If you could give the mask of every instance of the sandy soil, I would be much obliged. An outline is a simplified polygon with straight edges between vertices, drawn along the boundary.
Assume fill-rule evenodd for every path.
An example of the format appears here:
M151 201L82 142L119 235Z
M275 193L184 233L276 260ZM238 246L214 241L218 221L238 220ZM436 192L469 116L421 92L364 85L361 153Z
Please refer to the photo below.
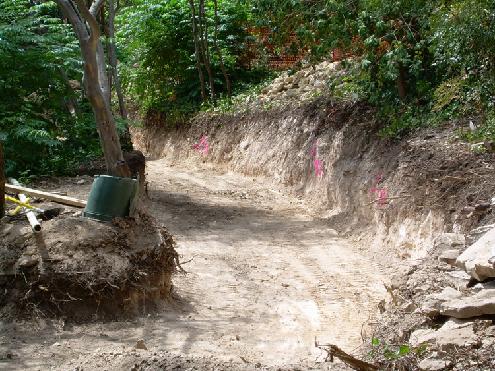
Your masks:
M204 359L212 357L223 362L235 362L225 369L257 366L312 365L324 357L314 345L316 339L322 343L331 342L350 352L360 346L370 321L377 312L377 304L387 294L383 284L388 276L383 262L387 258L369 256L366 251L339 237L326 220L310 215L302 201L289 196L263 179L253 179L231 173L217 173L205 165L183 164L179 166L159 160L149 162L147 166L152 213L176 236L184 267L188 273L175 275L174 300L158 312L146 313L133 321L74 324L40 318L26 323L0 323L0 369L92 369L99 367L110 369L125 369L134 365L137 358L166 357L171 354ZM69 193L80 195L88 191L89 183L71 186ZM148 350L135 351L134 346L139 339L143 339ZM203 364L203 370L211 367Z

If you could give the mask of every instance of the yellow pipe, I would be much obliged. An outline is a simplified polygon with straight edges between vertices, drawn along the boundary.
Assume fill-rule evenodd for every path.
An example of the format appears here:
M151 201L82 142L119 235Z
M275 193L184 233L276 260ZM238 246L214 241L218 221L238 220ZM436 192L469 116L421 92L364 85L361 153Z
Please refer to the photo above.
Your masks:
M23 202L13 197L12 197L5 195L5 199L8 201L12 202L24 207L31 209L37 209L37 208L33 206L28 203L29 199L28 197L27 202Z

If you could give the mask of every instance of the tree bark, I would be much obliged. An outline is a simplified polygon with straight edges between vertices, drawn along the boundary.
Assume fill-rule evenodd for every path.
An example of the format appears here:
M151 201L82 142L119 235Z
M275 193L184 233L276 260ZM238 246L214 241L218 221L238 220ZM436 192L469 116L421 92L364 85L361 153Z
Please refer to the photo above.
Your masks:
M195 50L196 66L198 73L200 83L201 95L203 101L207 100L206 99L206 94L204 74L203 73L201 59L200 42L198 32L198 27L196 19L196 12L195 7L194 0L189 0L189 3L191 11L192 27L194 42Z
M215 103L216 97L214 83L214 79L211 67L211 62L209 45L208 40L208 22L206 16L205 8L205 4L204 0L199 0L199 24L201 39L202 39L201 46L202 53L204 65L207 72L209 81L210 89L210 97L212 102Z
M223 57L221 50L218 45L218 28L219 24L218 9L218 0L214 0L214 13L215 17L214 40L214 47L216 51L219 58L219 59L221 70L225 80L227 90L227 94L229 98L230 98L232 94L231 81L229 77L224 64Z
M124 161L119 138L107 93L104 89L108 84L106 73L102 73L102 64L105 72L103 47L100 40L100 27L95 17L104 0L95 0L89 10L86 5L85 0L56 0L65 15L71 23L78 38L84 65L85 89L93 110L108 172L112 175L126 177L130 177L130 170Z
M113 84L118 98L119 106L119 111L120 115L123 119L127 119L128 115L121 86L120 78L118 73L117 64L117 57L115 41L115 25L114 23L116 11L115 8L114 0L109 0L108 11L108 46L109 62L111 71L111 75L113 78Z
M5 214L5 174L4 169L5 171L5 166L3 150L3 146L1 142L0 143L0 218L2 218Z

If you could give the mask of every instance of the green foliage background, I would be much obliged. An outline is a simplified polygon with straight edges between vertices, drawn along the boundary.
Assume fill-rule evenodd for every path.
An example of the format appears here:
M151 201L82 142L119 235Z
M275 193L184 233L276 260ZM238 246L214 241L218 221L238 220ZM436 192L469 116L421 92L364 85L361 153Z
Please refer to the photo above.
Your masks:
M461 127L472 120L478 129L462 134L468 140L495 139L495 0L242 0L218 0L219 22L218 43L236 94L256 90L256 86L271 74L265 59L270 53L305 54L309 63L328 59L336 49L349 56L347 74L333 81L330 87L334 95L366 100L377 108L384 121L383 135L399 137L421 126L449 122L459 123ZM75 172L83 163L102 156L91 110L81 88L74 85L82 86L82 69L77 40L53 0L0 0L0 138L5 144L7 175L65 174ZM213 103L201 101L192 34L191 17L188 0L121 0L116 24L119 68L127 101L143 112L164 112L168 123L184 123L191 114ZM225 97L226 89L218 55L213 50L211 59L216 92ZM209 44L213 44L214 10L213 1L205 0L206 16L209 28ZM253 30L269 30L269 43L261 43ZM227 97L218 103L223 107L231 100ZM70 114L69 103L75 103L76 111ZM126 122L119 122L122 130Z
M98 138L92 119L92 114L88 106L82 99L80 91L76 92L68 85L68 79L81 81L82 77L78 43L72 34L69 26L62 23L56 5L51 2L43 2L34 5L26 0L0 0L0 138L5 144L6 171L7 175L27 177L31 174L47 174L54 172L65 174L72 172L80 163L100 154ZM69 99L73 99L81 105L78 116L71 116L66 105Z

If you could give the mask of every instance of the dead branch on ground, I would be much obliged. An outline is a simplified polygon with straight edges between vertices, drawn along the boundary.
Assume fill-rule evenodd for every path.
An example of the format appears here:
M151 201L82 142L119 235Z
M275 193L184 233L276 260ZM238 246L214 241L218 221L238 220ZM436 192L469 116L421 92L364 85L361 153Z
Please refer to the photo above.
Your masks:
M345 352L337 346L332 344L319 344L315 338L315 346L320 349L327 353L326 362L333 362L335 357L339 359L347 365L352 368L359 371L378 371L379 367L373 364L360 360L349 354Z

